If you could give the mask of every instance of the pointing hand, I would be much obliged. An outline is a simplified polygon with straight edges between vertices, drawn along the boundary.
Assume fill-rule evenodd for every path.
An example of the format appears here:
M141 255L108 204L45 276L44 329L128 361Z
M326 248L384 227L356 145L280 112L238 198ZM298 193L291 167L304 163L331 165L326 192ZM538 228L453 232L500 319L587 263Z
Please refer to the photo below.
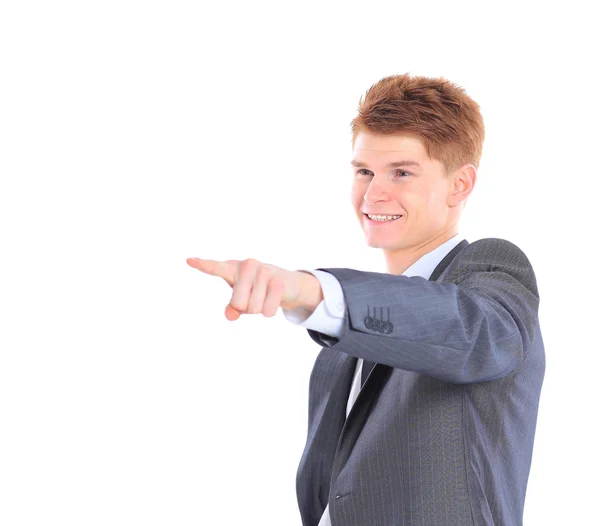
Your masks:
M237 320L241 314L262 314L267 317L274 317L279 307L290 310L300 306L301 293L306 289L309 277L318 283L317 279L310 274L299 271L290 271L252 259L219 261L196 258L187 258L187 264L207 274L223 278L233 290L231 299L225 310L225 317L231 321Z

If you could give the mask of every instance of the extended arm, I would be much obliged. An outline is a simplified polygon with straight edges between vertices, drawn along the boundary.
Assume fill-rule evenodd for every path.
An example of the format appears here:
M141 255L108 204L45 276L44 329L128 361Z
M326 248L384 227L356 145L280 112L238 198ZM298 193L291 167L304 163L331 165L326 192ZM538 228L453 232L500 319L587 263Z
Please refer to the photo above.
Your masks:
M429 281L423 278L400 276L347 269L317 269L332 273L340 282L347 305L342 334L337 338L309 329L310 336L319 344L371 361L430 375L446 381L461 383L484 381L505 376L522 362L534 338L539 301L533 269L524 254L510 242L491 244L489 240L481 240L464 249L452 264L451 283ZM374 318L386 323L371 323Z

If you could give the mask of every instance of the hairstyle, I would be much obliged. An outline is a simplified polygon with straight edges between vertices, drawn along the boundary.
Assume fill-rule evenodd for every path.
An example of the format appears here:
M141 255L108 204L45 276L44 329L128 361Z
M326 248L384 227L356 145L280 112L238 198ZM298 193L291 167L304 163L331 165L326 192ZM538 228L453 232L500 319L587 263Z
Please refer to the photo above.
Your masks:
M467 95L464 89L443 78L432 78L404 74L385 77L371 87L359 101L358 114L351 122L353 148L358 133L362 131L374 134L385 135L400 133L413 136L421 140L430 158L441 162L449 174L467 162L478 168L481 157L485 133L483 120L479 105Z

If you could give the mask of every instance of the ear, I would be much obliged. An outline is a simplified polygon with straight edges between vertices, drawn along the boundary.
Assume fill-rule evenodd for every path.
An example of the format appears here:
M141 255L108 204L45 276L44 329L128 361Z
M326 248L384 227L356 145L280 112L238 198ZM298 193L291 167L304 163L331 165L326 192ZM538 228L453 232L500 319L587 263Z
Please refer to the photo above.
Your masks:
M477 172L475 168L472 164L465 164L456 170L452 175L451 180L450 191L447 202L450 207L454 207L460 205L466 200L473 190L477 176Z

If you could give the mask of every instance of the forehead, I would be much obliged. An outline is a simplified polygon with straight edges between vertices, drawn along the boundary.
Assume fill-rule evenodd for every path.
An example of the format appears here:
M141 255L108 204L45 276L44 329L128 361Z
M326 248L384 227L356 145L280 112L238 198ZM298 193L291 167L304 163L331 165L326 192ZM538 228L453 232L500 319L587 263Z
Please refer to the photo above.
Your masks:
M360 131L356 138L353 151L353 158L365 158L386 160L400 156L411 160L420 161L426 161L428 158L424 145L421 140L416 137L405 135L396 134L390 135L376 135Z

